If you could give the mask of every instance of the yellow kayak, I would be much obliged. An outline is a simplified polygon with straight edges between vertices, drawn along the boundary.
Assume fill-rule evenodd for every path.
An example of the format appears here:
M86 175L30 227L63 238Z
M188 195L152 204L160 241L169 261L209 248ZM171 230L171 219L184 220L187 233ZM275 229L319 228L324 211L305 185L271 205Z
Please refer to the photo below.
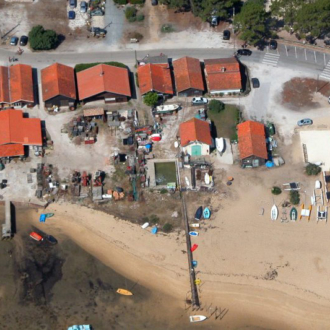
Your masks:
M129 296L133 295L133 293L128 290L119 288L117 291L118 294Z

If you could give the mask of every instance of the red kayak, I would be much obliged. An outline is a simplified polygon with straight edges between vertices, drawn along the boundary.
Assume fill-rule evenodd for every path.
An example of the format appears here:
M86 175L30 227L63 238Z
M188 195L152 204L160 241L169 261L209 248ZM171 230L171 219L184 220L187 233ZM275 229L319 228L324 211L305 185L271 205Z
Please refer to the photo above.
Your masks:
M35 232L31 232L30 235L31 238L37 241L42 241L43 239L43 237L39 234Z
M191 249L191 252L193 252L199 247L197 246L199 245L195 244L191 247L190 251Z
M159 134L152 134L150 137L152 141L159 142L161 139L161 135Z

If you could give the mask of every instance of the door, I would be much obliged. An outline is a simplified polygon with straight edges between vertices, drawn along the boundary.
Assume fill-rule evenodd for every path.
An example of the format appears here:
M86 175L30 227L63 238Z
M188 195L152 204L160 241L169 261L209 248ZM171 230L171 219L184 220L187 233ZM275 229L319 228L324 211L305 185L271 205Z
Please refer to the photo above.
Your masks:
M194 145L194 147L193 145L191 149L192 151L192 155L190 156L201 156L201 146L199 145Z

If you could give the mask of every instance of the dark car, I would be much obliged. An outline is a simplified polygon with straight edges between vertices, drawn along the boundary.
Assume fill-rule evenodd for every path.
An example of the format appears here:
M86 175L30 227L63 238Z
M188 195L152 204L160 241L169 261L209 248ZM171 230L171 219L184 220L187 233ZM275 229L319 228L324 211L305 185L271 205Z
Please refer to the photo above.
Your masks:
M86 13L88 8L87 3L86 1L81 1L80 4L80 12L82 13Z
M19 39L17 38L19 37L11 37L10 41L10 45L15 46L17 45Z
M68 19L73 19L71 20L75 19L75 12L73 11L69 11L68 14Z
M158 0L151 0L152 7L153 6L159 5L158 4Z
M259 78L252 78L251 80L253 88L259 88L260 87L260 83L258 79Z
M277 49L277 41L272 39L269 44L270 48L271 49L275 49L273 50Z
M252 53L252 51L248 49L241 49L237 50L237 55L246 56L250 56Z
M303 119L297 122L298 127L299 126L303 126L312 125L313 123L314 122L310 119L308 118L304 118L306 119Z
M230 38L230 31L228 30L224 30L223 33L223 40L229 40Z
M21 36L20 39L20 45L22 46L26 46L28 41L28 37L26 36Z

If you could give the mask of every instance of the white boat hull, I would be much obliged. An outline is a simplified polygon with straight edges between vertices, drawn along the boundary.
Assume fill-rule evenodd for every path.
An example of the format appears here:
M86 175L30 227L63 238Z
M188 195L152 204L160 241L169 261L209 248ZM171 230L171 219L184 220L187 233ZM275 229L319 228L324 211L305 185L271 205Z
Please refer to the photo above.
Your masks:
M271 210L271 220L275 221L276 219L277 221L278 213L278 209L276 205L274 204Z
M193 315L195 316L190 316L189 318L191 323L192 322L201 322L207 319L207 317L202 315Z
M216 138L216 147L219 153L222 154L224 152L225 146L225 142L224 138Z
M161 113L162 112L168 112L175 111L179 109L179 105L175 104L173 105L169 105L157 106L157 108L156 106L157 112Z
M205 184L210 184L210 177L208 173L206 173L204 178Z

